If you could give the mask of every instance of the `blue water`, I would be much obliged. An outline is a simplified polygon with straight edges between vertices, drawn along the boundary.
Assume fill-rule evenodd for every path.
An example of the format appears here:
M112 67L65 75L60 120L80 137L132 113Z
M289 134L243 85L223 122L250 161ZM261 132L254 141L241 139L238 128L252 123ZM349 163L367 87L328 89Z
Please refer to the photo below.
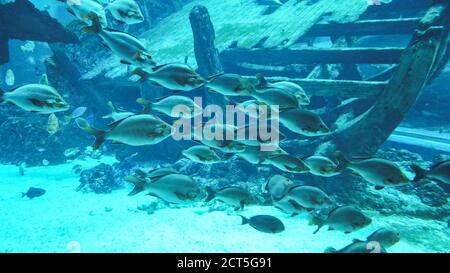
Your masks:
M9 61L0 65L0 89L7 94L0 105L0 138L3 142L0 157L0 252L281 252L307 252L322 253L328 248L342 249L355 239L366 240L369 235L382 228L399 232L400 240L385 250L390 253L413 252L450 252L450 187L447 181L423 180L419 183L411 182L416 175L411 167L414 163L426 170L433 165L450 159L450 116L447 110L450 100L448 84L450 67L446 63L438 76L426 84L415 103L382 144L372 148L369 153L354 153L359 144L378 136L370 132L332 146L341 129L364 116L380 99L379 95L366 97L343 95L332 89L328 95L320 88L309 86L305 78L364 82L388 68L391 64L340 64L319 65L301 59L299 65L291 54L295 50L380 47L409 47L413 32L393 35L364 35L353 37L351 45L333 36L307 37L308 31L315 23L339 22L346 23L360 20L412 18L424 16L432 1L420 0L408 8L396 1L382 1L381 6L368 4L366 0L352 0L339 6L331 1L252 1L184 0L136 1L144 20L137 24L121 24L106 7L107 0L101 5L81 0L81 5L100 14L104 10L110 34L83 33L80 19L66 11L67 4L50 0L30 1L45 19L79 40L70 44L47 42L45 36L8 40ZM187 125L204 125L214 117L223 125L218 111L209 116L205 108L215 106L220 110L252 100L273 108L287 102L295 104L281 110L279 122L266 121L281 131L282 141L271 143L278 147L277 151L259 152L261 138L252 141L195 139L195 127L181 140L175 139L173 129L181 119L170 112L180 101L169 101L181 96L185 99L203 99L198 110L201 118L187 121ZM351 160L384 159L409 180L401 186L385 185L380 189L348 168L341 168L335 153L342 149ZM372 220L369 225L346 232L331 229L326 225L315 234L314 217L327 218L334 207L351 206ZM195 43L189 15L192 9L199 5L206 7L215 31L214 45L218 54L207 62L203 59L215 56L215 51ZM317 207L299 209L295 215L279 208L282 201L299 204L301 198L292 192L296 185L311 186L325 194L332 201L325 205L315 203ZM30 89L14 99L10 94L36 83L51 86L71 108L44 111L42 89ZM242 225L241 215L250 218L257 215L271 215L284 224L284 231L271 234L254 225ZM263 73L271 85L281 80L297 83L305 98L285 87L273 87L274 94L263 98L255 94L261 91L255 80L256 73ZM327 157L335 164L333 176L319 176L305 163L313 154ZM283 120L284 112L304 110L316 118L311 126L323 123L327 132L291 124L303 119ZM171 66L154 67L158 65L175 64L184 69L180 76L173 70L141 84L132 72L141 67L151 74ZM128 36L124 46L131 54L108 49L106 36L115 34L112 28ZM284 199L276 198L265 186L276 175L281 175L292 184L281 185ZM219 195L226 188L234 187L251 195L253 201L248 204L235 195L228 199ZM231 94L226 94L212 84L217 71L231 75L232 81L221 85ZM130 180L137 178L144 187L139 194L131 196L134 187ZM147 112L136 100L141 97L154 103ZM152 178L151 171L168 169L177 172ZM206 149L199 154L191 155L188 149L199 145ZM284 49L275 59L269 55L272 49ZM82 120L100 131L82 129ZM94 136L106 139L93 149ZM44 23L36 32L52 32ZM217 192L214 199L205 201L209 191ZM14 1L0 1L0 14L7 4ZM149 173L139 180L137 169ZM18 23L11 22L7 29L17 29ZM279 162L281 152L289 161ZM325 54L319 58L342 58ZM283 93L288 99L274 100ZM130 125L132 119L146 119ZM192 75L202 83L193 84ZM250 53L262 51L258 58ZM313 197L307 197L308 201L319 202ZM133 47L137 42L145 49ZM186 80L187 69L192 79ZM379 173L373 166L368 171ZM244 156L251 149L257 152ZM252 124L247 116L245 125ZM232 131L242 127L234 125ZM46 191L33 192L33 188Z

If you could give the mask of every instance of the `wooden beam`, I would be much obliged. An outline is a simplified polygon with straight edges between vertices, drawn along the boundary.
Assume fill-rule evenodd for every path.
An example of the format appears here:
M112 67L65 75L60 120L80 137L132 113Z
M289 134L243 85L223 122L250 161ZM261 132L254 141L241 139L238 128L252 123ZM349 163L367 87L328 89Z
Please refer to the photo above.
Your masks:
M404 48L393 47L395 48L333 48L323 49L319 48L297 49L290 50L286 49L230 49L222 51L220 55L222 63L233 62L242 62L278 66L282 66L292 64L376 64L393 64L398 63Z
M279 77L269 77L265 78L270 82L287 81L293 82L301 86L309 96L336 96L352 98L354 97L361 98L365 98L380 95L384 90L387 84L386 82L351 81L341 80L310 79L295 79Z
M357 36L378 35L412 34L420 22L420 18L406 18L402 19L371 20L362 21L358 21L350 23L320 23L315 25L302 37L334 36L333 37L345 35Z
M415 39L413 43L405 50L398 68L384 91L379 97L374 106L349 126L343 128L332 136L331 141L335 144L335 148L343 151L350 156L355 155L370 155L376 152L380 145L385 142L415 103L422 90L426 83L434 62L435 56L438 50L443 31L443 27L432 27Z

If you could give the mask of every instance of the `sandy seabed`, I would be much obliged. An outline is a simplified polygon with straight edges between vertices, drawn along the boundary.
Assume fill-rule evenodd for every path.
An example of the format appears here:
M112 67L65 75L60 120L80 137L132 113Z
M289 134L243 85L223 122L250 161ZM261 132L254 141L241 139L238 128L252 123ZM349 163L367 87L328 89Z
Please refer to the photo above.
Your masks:
M308 225L308 219L304 216L290 217L274 208L255 206L246 208L241 214L248 217L260 214L268 214L278 217L284 224L287 230L278 234L268 234L259 232L248 225L241 225L239 214L229 211L210 211L206 205L200 203L192 207L157 209L152 215L136 208L150 202L153 197L145 196L127 197L129 189L119 190L109 194L84 193L75 191L79 184L77 175L73 173L72 166L79 164L86 168L93 167L101 162L112 164L115 159L106 157L99 160L75 161L63 165L26 168L24 176L20 176L17 166L0 166L0 252L146 252L236 252L240 253L255 252L323 252L329 245L339 249L350 243L355 238L364 239L376 229L391 226L399 230L402 235L402 240L387 251L392 252L450 252L450 230L444 222L400 216L381 216L375 212L365 212L373 218L373 225L352 234L345 234L324 228L314 235L314 227ZM20 195L30 187L44 188L48 192L41 197L30 200Z

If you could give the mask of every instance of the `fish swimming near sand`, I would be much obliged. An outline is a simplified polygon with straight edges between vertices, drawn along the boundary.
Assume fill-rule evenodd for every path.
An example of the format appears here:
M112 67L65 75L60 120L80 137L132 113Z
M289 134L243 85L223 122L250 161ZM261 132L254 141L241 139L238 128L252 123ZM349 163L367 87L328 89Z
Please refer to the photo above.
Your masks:
M103 144L105 140L111 140L116 144L126 144L132 146L140 146L157 144L163 141L171 135L171 126L156 116L143 114L145 115L139 115L131 116L122 120L120 120L109 125L109 130L104 131L92 128L86 120L81 118L76 119L77 126L87 133L95 137L95 141L93 145L93 149L96 150Z
M116 0L106 6L106 10L110 11L111 15L116 19L116 21L122 24L126 24L130 25L142 23L145 19L139 6L134 0Z
M192 68L185 64L180 64L174 63L170 64L166 64L153 67L150 72L142 68L138 68L132 73L140 77L139 82L144 82L148 80L158 85L171 90L176 91L191 91L198 88L203 86L205 84L205 80Z
M103 41L103 45L112 51L117 56L120 58L122 64L140 66L147 66L152 67L156 65L156 63L153 59L150 53L142 42L137 38L127 33L120 31L109 29L105 29L100 25L99 18L95 13L90 13L88 17L92 22L92 26L86 26L81 29L85 32L98 34Z
M265 189L273 200L278 200L285 196L286 194L289 190L294 184L294 182L288 178L284 176L276 174L269 179L265 187Z
M432 180L436 180L443 183L450 184L450 160L446 160L446 161L439 162L430 167L428 171L415 164L411 166L416 175L413 181L419 181L422 179L427 178Z
M340 206L342 207L337 207L329 212L328 216L324 220L317 217L312 217L310 224L313 225L318 225L317 229L314 232L314 234L318 232L323 226L328 225L330 230L336 230L344 232L346 234L359 230L371 224L372 220L368 217L362 212L358 209L352 206Z
M319 209L328 207L333 205L333 201L327 194L317 187L300 185L294 185L289 188L285 194L281 199L293 200L301 206L309 210Z
M384 247L373 242L357 240L354 240L351 244L339 250L334 249L336 248L328 247L325 251L325 253L387 253L386 249Z
M214 199L221 201L235 208L235 210L244 209L245 206L253 204L256 204L256 201L252 194L246 189L240 187L232 186L228 186L215 191L211 188L207 188L208 195L204 202L208 202Z
M163 176L149 180L145 180L128 177L125 178L126 181L134 184L134 190L128 195L134 195L140 192L144 192L148 195L157 197L167 202L177 204L182 204L201 200L205 196L204 192L196 181L189 176L181 174L168 174Z
M52 87L48 85L38 84L27 84L15 88L8 92L4 92L0 89L0 102L8 102L13 104L21 108L26 111L32 112L36 112L42 114L49 114L58 112L67 111L70 107L68 103L64 100L57 90Z
M381 189L386 186L398 186L407 184L411 182L410 180L397 164L391 161L383 159L375 158L371 158L353 161L348 160L343 153L338 150L335 155L339 163L338 170L342 170L347 168L355 172L363 178L370 183L374 185L377 190Z
M39 188L30 187L27 192L23 193L22 192L22 197L28 197L29 199L33 199L41 196L45 194L46 192L46 190Z
M241 216L242 220L242 225L244 225L248 224L257 230L266 233L279 233L284 231L285 227L281 220L273 216L267 215L259 215L248 218Z
M400 241L401 237L399 232L395 230L388 228L380 228L368 236L366 240L368 242L372 241L380 244L386 249L391 247Z

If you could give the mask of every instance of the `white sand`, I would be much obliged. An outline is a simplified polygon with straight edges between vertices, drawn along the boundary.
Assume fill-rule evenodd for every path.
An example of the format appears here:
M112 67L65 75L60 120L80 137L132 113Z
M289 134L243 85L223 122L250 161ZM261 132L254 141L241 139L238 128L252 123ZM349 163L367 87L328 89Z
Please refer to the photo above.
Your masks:
M74 164L82 164L87 167L95 166L100 162L92 160L87 162L78 162L57 166L29 168L25 169L25 176L19 176L17 166L0 166L0 252L70 252L78 249L82 252L322 252L328 246L339 248L349 244L353 238L363 239L377 228L392 225L400 229L404 238L400 243L389 249L389 252L450 252L450 233L443 222L422 220L404 217L385 217L373 216L373 224L367 228L349 235L324 229L313 235L315 227L308 226L306 217L290 218L276 209L269 207L247 207L242 214L246 216L261 214L269 214L279 218L285 223L286 231L278 234L268 234L259 232L248 225L240 226L240 217L236 214L223 211L208 212L208 207L199 204L195 207L161 209L150 215L145 212L137 210L137 207L152 201L152 197L143 196L127 197L128 190L122 190L109 194L84 194L75 190L79 184L78 177L70 170ZM27 190L30 186L44 188L48 192L43 196L32 200L21 198L20 192ZM113 159L104 157L103 162L112 163ZM110 207L113 211L107 212L104 207Z

